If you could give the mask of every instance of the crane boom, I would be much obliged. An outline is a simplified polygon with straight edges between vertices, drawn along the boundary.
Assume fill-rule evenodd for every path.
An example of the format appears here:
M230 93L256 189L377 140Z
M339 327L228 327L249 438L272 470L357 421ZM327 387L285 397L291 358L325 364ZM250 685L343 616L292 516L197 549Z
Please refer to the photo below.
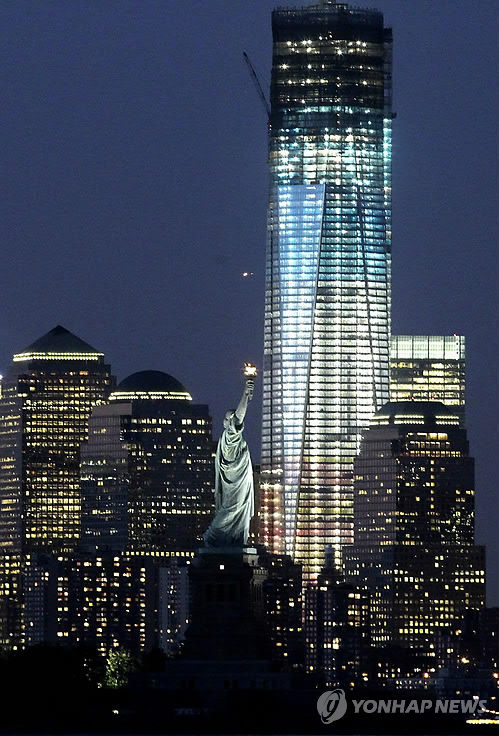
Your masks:
M259 80L257 75L251 62L246 52L243 52L243 55L249 70L251 76L259 96L265 109L268 119L270 119L271 111L270 106L266 98Z

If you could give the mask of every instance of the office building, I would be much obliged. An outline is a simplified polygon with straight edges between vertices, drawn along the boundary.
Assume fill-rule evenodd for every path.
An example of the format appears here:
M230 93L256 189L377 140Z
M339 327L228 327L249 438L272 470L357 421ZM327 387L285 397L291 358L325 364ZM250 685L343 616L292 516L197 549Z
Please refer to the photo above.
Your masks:
M80 446L87 436L89 415L93 407L105 401L114 385L109 366L104 361L104 355L61 326L57 326L14 357L3 383L3 394L0 400L0 495L3 513L0 522L0 545L4 551L72 551L76 546L80 537L81 505L79 485Z
M319 685L326 687L343 687L350 688L356 685L366 685L369 679L369 650L370 640L369 617L369 595L367 591L345 582L335 568L325 567L319 576L317 581L306 588L304 625L305 633L305 664L307 673L314 676Z
M449 406L453 406L464 424L465 398L465 337L456 335L450 336L418 336L394 335L391 339L390 370L390 401L440 401Z
M293 562L291 558L285 555L273 555L261 552L259 563L265 569L267 574L262 586L263 607L265 620L271 643L272 659L279 664L281 668L289 671L294 670L302 670L304 662L304 646L302 617L303 613L302 571L301 566Z
M176 656L179 652L183 643L188 625L190 612L189 570L190 560L185 558L172 557L159 569L158 624L158 645L168 657Z
M27 556L24 573L26 580L24 645L29 646L40 644L60 644L66 646L93 646L100 655L107 656L110 650L120 647L136 655L158 646L159 569L152 560L107 553L102 555L87 555L76 552L67 557L39 554Z
M212 422L207 405L193 404L191 396L180 382L162 371L142 371L133 374L120 383L105 405L96 407L90 418L88 441L82 447L83 546L87 550L112 551L156 557L192 556L202 542L202 535L208 526L214 509L214 447L212 439Z
M162 645L170 655L178 650L188 622L187 562L201 542L202 533L208 525L213 505L213 444L211 436L211 419L206 405L194 405L190 395L176 379L160 371L143 371L128 377L113 391L106 402L94 408L88 421L88 438L81 446L81 534L77 550L68 555L32 554L25 557L24 574L27 590L24 598L25 644L45 642L95 646L104 657L113 649L121 647L136 655Z
M466 431L459 424L459 416L440 402L408 402L388 402L375 416L363 437L360 454L355 463L355 544L345 548L345 564L348 581L370 591L372 618L371 636L375 647L396 647L435 658L435 636L461 618L467 609L481 611L485 598L485 569L484 548L474 544L474 460L470 457Z
M21 585L22 581L21 574L21 554L0 550L0 647L8 650L16 648L21 639Z
M324 548L331 544L339 566L342 546L353 539L353 460L358 451L361 433L376 410L389 399L391 188L391 35L380 12L324 1L299 9L281 8L272 12L273 48L269 152L270 186L266 280L262 454L262 540L274 553L286 553L303 566L304 580L316 579L324 563Z
M481 616L480 623L480 640L483 665L494 671L494 677L498 682L497 684L499 688L499 606L483 609Z
M80 445L87 435L89 415L93 407L105 401L114 386L114 380L103 354L59 325L15 355L7 375L3 378L0 402L0 500L2 511L0 518L0 642L9 649L22 645L25 632L23 614L26 610L26 588L25 563L30 556L52 552L58 555L68 555L79 545L81 526L81 501L79 479Z

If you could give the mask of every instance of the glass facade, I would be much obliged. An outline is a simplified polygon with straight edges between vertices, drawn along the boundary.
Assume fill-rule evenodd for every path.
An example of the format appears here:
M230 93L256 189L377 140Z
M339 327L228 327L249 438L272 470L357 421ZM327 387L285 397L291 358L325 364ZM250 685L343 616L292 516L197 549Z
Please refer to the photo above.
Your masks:
M305 580L316 577L323 565L325 546L332 546L339 565L342 545L352 541L353 513L352 467L362 432L377 408L387 402L389 389L391 162L391 30L384 27L382 13L326 3L299 9L279 9L273 12L273 53L269 157L271 171L266 271L261 526L262 541L275 553L287 553L303 565Z
M396 335L391 337L390 376L390 400L395 401L440 401L455 408L464 424L465 398L465 338L461 336L414 336Z

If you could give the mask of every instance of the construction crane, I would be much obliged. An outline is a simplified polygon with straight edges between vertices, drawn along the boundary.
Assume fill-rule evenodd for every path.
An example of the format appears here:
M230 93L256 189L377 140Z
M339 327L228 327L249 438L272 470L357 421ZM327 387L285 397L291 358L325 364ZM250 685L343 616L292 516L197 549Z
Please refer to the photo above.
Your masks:
M267 100L257 75L251 62L246 52L243 52L243 55L256 89L264 107L267 115L268 120L270 120L271 111L270 106Z

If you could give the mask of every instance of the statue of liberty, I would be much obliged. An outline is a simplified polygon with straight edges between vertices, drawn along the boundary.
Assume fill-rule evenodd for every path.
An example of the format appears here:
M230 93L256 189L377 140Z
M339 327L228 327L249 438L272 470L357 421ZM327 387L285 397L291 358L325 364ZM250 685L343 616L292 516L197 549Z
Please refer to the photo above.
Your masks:
M216 514L210 526L204 534L205 545L210 548L242 548L247 544L250 521L254 513L254 490L252 465L248 446L243 437L244 420L249 402L253 396L256 368L250 364L245 364L246 385L240 401L236 409L226 413L223 424L224 429L218 443L215 461L215 502Z

